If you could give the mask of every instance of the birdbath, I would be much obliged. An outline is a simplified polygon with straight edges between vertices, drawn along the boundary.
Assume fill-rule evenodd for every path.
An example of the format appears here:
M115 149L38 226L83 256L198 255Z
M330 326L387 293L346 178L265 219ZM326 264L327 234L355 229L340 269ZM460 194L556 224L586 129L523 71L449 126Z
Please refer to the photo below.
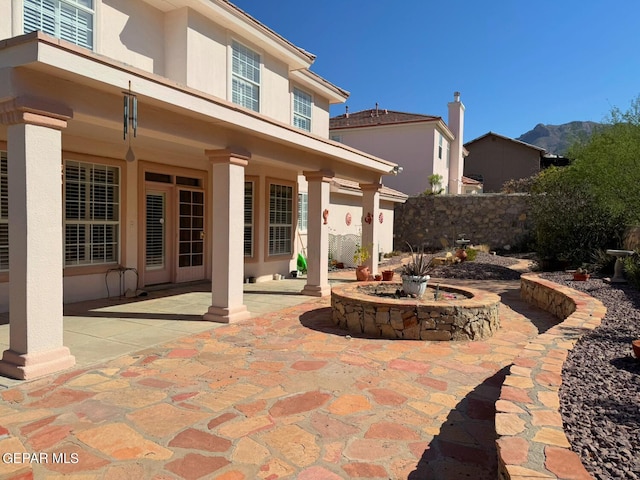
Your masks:
M614 274L613 278L605 278L604 281L608 283L625 283L627 282L623 275L623 265L622 258L630 256L635 252L627 250L621 250L609 249L605 251L609 255L615 256L616 260L614 268Z

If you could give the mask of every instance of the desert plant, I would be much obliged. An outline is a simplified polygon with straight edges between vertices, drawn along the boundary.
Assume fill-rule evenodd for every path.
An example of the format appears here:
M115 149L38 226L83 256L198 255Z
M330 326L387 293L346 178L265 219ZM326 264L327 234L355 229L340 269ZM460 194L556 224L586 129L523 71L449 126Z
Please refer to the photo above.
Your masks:
M466 261L473 261L476 259L477 255L480 250L474 247L471 247L466 249L467 254Z
M411 257L410 261L402 266L401 273L402 275L423 277L428 275L434 268L431 258L422 251L415 253L412 247L408 244L411 251Z
M356 265L361 265L370 258L370 254L369 249L365 246L357 245L353 256L353 260Z

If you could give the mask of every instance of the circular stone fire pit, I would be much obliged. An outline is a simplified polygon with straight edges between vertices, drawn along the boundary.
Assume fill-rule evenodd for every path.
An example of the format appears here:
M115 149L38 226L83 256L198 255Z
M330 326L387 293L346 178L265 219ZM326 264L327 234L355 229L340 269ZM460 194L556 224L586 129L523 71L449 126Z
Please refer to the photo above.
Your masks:
M439 284L438 300L433 299L437 288L430 284L422 299L408 298L394 298L393 292L403 289L401 283L381 282L367 282L333 286L331 296L333 324L354 333L380 338L440 341L451 340L476 340L491 336L499 327L499 316L498 312L500 300L498 295L477 289Z

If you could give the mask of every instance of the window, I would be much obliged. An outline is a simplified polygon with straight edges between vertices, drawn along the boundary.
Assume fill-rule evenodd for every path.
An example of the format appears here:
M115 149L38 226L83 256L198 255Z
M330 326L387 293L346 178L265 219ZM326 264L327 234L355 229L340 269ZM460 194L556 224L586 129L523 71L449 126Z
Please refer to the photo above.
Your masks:
M446 153L446 167L447 169L450 168L450 144L451 143L447 142Z
M64 204L65 252L65 266L117 263L118 259L119 243L119 212L120 186L119 171L117 167L67 160L65 164Z
M246 181L245 184L244 209L244 257L253 257L254 219L254 182L250 181Z
M24 0L24 32L27 33L38 30L64 40L89 49L93 49L93 33L94 11L93 0Z
M298 229L302 232L306 232L308 227L308 193L298 193Z
M8 225L8 174L7 151L0 151L0 271L9 271L9 248Z
M270 184L269 203L269 227L268 250L269 255L292 254L293 212L293 187L284 185Z
M232 102L255 111L259 111L260 89L260 55L237 42L233 40L232 45Z
M299 128L307 131L311 131L311 126L312 106L311 108L312 99L311 95L297 88L294 88L293 95L293 125Z
M438 154L438 158L441 159L442 159L443 149L443 138L442 134L439 133L439 141Z
M342 136L338 135L331 135L330 138L333 141L337 142L342 143Z

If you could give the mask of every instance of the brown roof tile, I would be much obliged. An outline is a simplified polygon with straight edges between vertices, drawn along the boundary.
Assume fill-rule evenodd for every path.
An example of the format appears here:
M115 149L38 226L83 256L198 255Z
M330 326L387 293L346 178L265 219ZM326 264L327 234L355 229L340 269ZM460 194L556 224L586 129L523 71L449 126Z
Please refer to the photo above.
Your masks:
M428 115L394 111L383 109L370 109L353 113L345 114L334 117L330 119L330 129L334 129L358 127L420 122L430 122L442 120L442 117Z

